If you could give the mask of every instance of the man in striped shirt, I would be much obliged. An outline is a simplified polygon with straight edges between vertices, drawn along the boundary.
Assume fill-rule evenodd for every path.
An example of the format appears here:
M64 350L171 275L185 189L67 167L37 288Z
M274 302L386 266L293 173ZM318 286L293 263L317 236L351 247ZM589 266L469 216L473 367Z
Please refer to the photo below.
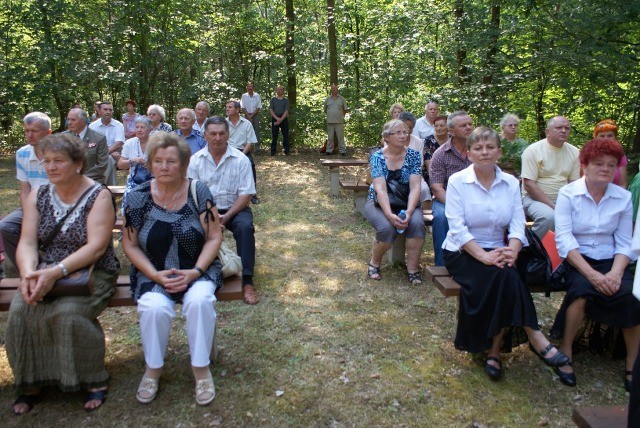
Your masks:
M253 279L255 260L255 243L253 217L249 204L256 192L249 159L239 150L228 145L229 133L229 123L224 117L214 116L206 120L204 126L204 136L207 143L206 147L192 155L187 173L188 177L203 182L209 187L219 212L221 225L232 232L235 240L238 254L242 261L243 268L242 277L244 302L248 304L256 304L259 300L255 290Z

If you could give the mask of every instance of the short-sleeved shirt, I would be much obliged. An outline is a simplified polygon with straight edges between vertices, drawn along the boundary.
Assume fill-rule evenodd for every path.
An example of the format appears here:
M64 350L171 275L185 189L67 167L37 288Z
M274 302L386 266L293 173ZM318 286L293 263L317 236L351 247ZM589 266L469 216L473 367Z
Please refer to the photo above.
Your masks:
M574 181L580 178L579 169L579 150L568 143L564 143L562 147L558 148L548 143L547 139L543 139L527 147L522 154L522 169L521 178L535 181L545 195L555 202L560 189L569 182ZM523 185L523 197L528 195Z
M229 131L228 144L242 151L246 144L257 144L257 137L250 121L240 116L236 126L227 118L227 122L229 125Z
M423 116L416 120L416 122L412 134L417 137L423 140L435 133L435 128L433 124L429 123L425 116Z
M98 119L90 124L89 127L93 130L102 134L106 136L107 141L107 145L110 147L116 143L116 142L120 142L124 143L125 139L125 133L123 124L115 119L111 119L110 123L108 125L104 125L101 119Z
M411 174L421 176L421 171L422 159L420 153L410 148L407 148L405 158L400 170L400 183L405 184L409 183ZM387 167L385 158L381 148L370 156L371 177L374 179L379 177L383 177L387 178L389 171ZM369 189L368 199L374 199L375 192L373 182Z
M208 186L219 210L227 210L233 205L240 195L256 195L250 160L242 152L228 145L227 150L216 166L207 146L193 155L192 154L187 173L188 177L204 183Z
M126 227L135 229L138 233L138 244L157 271L172 269L193 269L199 257L206 240L206 232L203 228L200 219L200 214L211 210L215 204L208 188L201 183L196 183L197 206L190 189L185 204L176 210L167 210L155 203L151 195L151 182L146 182L132 189L124 205ZM155 292L160 293L175 301L179 301L185 293L168 293L159 285L136 269L132 268L132 288L133 296L136 301L146 292ZM211 265L204 268L204 276L218 287L222 286L221 265L217 258ZM207 222L214 221L208 212Z
M327 119L327 123L344 123L345 121L344 117L345 113L348 109L345 99L341 95L337 95L335 98L331 96L327 97L324 102L324 110L326 114Z
M28 182L32 190L50 182L49 181L48 176L44 167L44 165L37 157L33 146L29 145L26 145L17 150L16 155L16 177L19 182Z
M258 93L254 92L252 97L248 93L244 93L241 98L240 102L241 108L245 110L246 112L250 114L254 113L257 109L262 109L262 104L260 95Z
M472 162L467 157L463 157L454 147L449 139L446 143L441 146L434 152L429 165L429 176L431 185L433 183L442 184L446 190L449 177L471 165Z
M139 116L140 118L140 114L136 112L133 116L131 116L127 113L122 114L122 121L123 125L125 128L125 132L135 132L135 121Z
M192 154L193 154L205 147L207 145L206 141L200 133L196 130L192 128L191 133L187 136L185 138L180 129L175 130L176 134L184 137L190 148Z
M272 97L270 101L269 109L273 111L276 116L280 117L287 111L289 111L289 99L285 98L280 99L276 97Z

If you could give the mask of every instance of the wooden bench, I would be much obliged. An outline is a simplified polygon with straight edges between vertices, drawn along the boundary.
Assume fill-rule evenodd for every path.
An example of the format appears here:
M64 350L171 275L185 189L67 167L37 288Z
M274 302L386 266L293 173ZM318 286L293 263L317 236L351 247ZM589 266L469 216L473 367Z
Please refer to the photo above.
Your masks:
M354 206L358 212L360 212L364 217L364 207L366 203L368 195L369 190L369 186L366 182L352 181L340 181L339 183L342 188L353 191L354 202Z
M573 409L572 419L578 428L623 428L627 427L628 410L627 406L617 405L612 406L588 407L577 407Z
M460 286L451 276L446 268L442 266L428 266L426 269L426 277L432 281L436 287L443 295L445 297L459 296L460 292ZM543 293L547 290L545 286L536 286L534 287L529 287L530 292Z
M109 303L109 307L133 306L135 305L131 297L130 280L128 275L120 275L117 280L116 291ZM242 300L242 277L239 275L224 279L224 286L216 292L216 297L218 301L225 301ZM19 282L19 278L5 278L0 281L0 311L8 311L11 302L17 290Z
M321 159L321 165L329 167L330 175L330 192L332 197L338 197L339 195L340 184L339 173L340 168L345 167L351 167L355 166L358 167L369 166L369 160L355 159Z

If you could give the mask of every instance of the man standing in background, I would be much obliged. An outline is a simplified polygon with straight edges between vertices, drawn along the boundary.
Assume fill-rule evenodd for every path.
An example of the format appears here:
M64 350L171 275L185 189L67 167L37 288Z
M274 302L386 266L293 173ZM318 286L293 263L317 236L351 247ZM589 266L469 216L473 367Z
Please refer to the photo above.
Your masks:
M244 112L245 118L252 124L257 140L256 149L256 153L258 153L260 148L259 119L259 113L262 108L262 104L260 95L254 91L254 86L252 82L248 82L246 86L247 92L242 95L240 102L241 108Z
M347 106L346 101L342 96L338 94L338 88L337 84L333 83L331 85L331 95L324 100L324 111L326 115L327 125L328 141L326 151L326 155L333 155L334 145L337 139L337 141L340 153L342 156L346 156L346 146L344 140L345 115L349 110Z
M285 155L290 155L288 120L289 110L289 103L288 99L284 97L284 88L282 85L278 85L276 89L276 97L271 98L269 110L271 116L272 134L272 139L270 151L270 155L274 156L276 152L278 137L278 132L281 131L283 138L283 149Z

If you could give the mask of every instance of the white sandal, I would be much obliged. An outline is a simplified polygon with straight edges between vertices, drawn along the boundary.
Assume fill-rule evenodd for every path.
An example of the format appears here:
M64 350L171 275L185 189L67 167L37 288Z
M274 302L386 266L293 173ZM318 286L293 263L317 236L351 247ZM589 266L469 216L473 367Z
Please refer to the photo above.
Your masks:
M159 379L155 379L147 377L143 377L140 383L136 394L136 398L140 403L145 404L151 403L155 398L159 388ZM141 396L141 393L144 393L144 396Z
M198 380L197 379L196 384L195 395L197 404L201 406L205 406L211 403L214 399L216 394L215 389L213 378L210 373L209 378Z

